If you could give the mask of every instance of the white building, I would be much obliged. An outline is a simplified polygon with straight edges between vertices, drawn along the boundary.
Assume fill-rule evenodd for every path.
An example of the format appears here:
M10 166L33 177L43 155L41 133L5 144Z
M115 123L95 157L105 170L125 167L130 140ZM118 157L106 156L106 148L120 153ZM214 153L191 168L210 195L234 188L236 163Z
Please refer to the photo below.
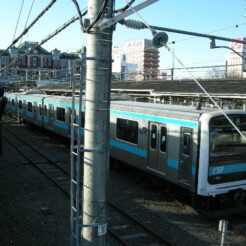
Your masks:
M239 56L239 55L232 51L230 51L226 57L227 67L227 77L238 78L246 77L246 60ZM245 57L246 57L246 45L241 43L232 42L230 47L241 55ZM235 38L233 39L244 41L246 41L246 39L245 37L241 37L239 38Z
M121 54L115 54L113 57L112 71L113 75L113 79L124 80L133 80L136 78L137 64L133 64L129 63L126 62L126 56Z
M145 39L141 39L139 40L133 40L124 42L123 44L117 47L114 47L112 53L113 60L117 61L123 57L124 58L122 61L123 66L120 66L124 69L125 68L124 63L125 61L125 64L135 64L137 67L136 71L137 75L137 79L141 80L157 78L158 74L159 64L159 53L158 49L154 48L152 45L152 41L150 40ZM133 69L133 67L134 66L130 65L128 66L132 66L130 69Z

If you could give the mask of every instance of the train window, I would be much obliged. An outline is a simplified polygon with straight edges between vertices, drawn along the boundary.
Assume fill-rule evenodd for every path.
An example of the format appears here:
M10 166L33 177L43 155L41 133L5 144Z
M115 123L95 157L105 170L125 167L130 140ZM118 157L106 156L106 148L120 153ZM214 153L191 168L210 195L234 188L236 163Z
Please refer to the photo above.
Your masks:
M42 115L42 108L40 103L38 109L38 114L41 115Z
M28 102L27 109L27 111L32 112L32 103L30 102Z
M122 140L136 144L138 144L138 122L136 121L129 120L117 118L117 127L116 125L117 131L117 138L122 139Z
M190 143L191 135L186 133L184 133L183 138L183 154L189 156L190 154Z
M47 105L44 105L44 116L47 116Z
M63 108L57 107L57 120L65 122L65 108Z
M14 99L12 99L11 103L12 101L12 106L16 105L15 104Z
M166 152L166 148L167 134L167 128L165 127L161 127L160 143L160 151L162 152Z
M77 124L76 123L78 122L78 118L76 114L76 110L74 110L74 119L73 123ZM70 119L70 124L72 121L72 109L71 111L71 115L69 121Z
M156 148L157 142L156 144L157 140L157 125L152 124L151 127L151 147L152 149L156 149Z
M81 112L81 127L84 128L85 124L85 112Z
M50 118L54 119L54 107L55 106L51 105L49 107L49 114Z
M22 102L23 101L19 100L19 109L22 109L23 107Z
M37 114L38 112L37 108L37 104L35 103L34 102L33 110L34 114Z

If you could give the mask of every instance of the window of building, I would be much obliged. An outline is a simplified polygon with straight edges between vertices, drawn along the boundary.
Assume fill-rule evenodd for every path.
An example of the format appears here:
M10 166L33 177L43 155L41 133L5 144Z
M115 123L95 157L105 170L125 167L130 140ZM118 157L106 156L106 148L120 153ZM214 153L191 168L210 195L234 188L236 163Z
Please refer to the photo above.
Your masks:
M65 122L65 108L57 107L57 120L64 122Z
M38 65L38 57L32 57L32 66L37 67Z
M28 102L27 107L27 111L32 112L32 103L30 102Z
M43 66L46 67L47 67L48 63L47 65L47 58L45 56L43 59Z
M22 65L24 65L25 67L26 63L26 57L23 57L22 60Z
M117 124L116 128L117 130L117 134L116 132L117 138L118 138L131 143L138 144L138 123L139 122L130 120L117 118Z

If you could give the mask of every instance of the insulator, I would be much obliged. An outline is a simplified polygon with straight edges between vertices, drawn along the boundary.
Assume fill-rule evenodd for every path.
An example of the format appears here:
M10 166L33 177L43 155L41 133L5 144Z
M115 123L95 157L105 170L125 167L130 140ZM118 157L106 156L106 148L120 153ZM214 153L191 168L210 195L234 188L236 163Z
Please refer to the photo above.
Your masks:
M143 22L135 20L130 19L126 19L125 21L124 19L124 25L129 28L136 29L142 29L146 28L146 27Z

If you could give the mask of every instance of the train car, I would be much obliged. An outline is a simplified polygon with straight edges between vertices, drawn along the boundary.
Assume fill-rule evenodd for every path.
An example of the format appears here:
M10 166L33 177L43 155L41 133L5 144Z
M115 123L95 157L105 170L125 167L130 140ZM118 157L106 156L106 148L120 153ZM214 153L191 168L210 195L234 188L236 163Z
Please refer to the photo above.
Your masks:
M150 173L181 188L192 196L193 207L209 216L220 216L226 214L241 212L246 210L246 111L229 110L225 112L241 132L237 131L220 111L212 109L196 109L192 107L123 101L112 101L110 111L110 153L111 157ZM41 125L64 136L70 137L71 98L67 97L36 95L28 95L8 94L9 104L8 109L16 114L18 110L18 103L22 101L23 110L22 117L35 124ZM35 102L41 107L44 117L27 117L28 107ZM76 100L76 111L78 108L78 100ZM38 114L34 109L31 114ZM86 110L83 105L82 111Z

